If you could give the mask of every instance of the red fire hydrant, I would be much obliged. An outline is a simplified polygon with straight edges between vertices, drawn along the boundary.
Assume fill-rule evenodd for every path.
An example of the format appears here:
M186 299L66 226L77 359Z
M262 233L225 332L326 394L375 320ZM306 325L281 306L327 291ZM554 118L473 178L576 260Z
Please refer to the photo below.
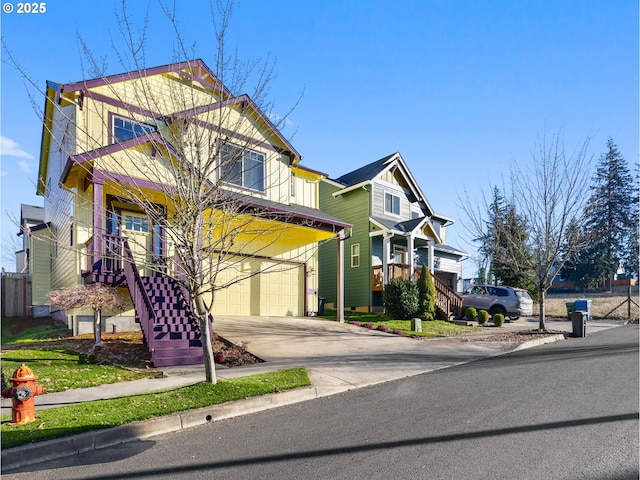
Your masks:
M9 379L13 384L12 388L4 388L1 393L4 398L12 398L12 424L21 424L31 422L35 420L35 406L34 397L45 392L46 388L34 384L38 377L34 375L34 371L23 363L19 368L14 371L12 378Z

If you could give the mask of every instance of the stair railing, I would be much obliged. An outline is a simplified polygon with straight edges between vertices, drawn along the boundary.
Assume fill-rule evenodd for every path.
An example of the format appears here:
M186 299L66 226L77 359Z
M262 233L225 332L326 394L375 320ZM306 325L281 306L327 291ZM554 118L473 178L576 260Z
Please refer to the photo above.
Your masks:
M452 289L436 276L430 272L436 289L436 305L448 318L452 315L457 317L462 315L462 298Z
M127 239L122 236L122 251L124 258L122 264L126 280L135 309L140 321L142 329L147 341L147 346L152 353L155 346L155 341L153 333L153 327L156 319L155 310L143 284L139 271L136 265Z

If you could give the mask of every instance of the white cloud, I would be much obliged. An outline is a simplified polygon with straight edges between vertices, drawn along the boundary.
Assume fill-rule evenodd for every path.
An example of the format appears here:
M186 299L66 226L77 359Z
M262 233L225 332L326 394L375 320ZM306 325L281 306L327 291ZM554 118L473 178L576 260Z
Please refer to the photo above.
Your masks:
M23 171L27 173L31 173L32 171L31 163L24 160L19 160L18 163L19 168Z
M0 177L8 175L8 171L2 170L0 170Z
M33 159L33 156L27 152L21 149L19 144L7 137L0 135L0 156L10 156L27 159ZM19 167L26 171L22 164ZM20 163L24 164L27 162L22 162Z
M279 126L282 128L285 127L293 127L295 126L294 122L291 121L289 117L285 118L276 113L272 112L268 115L268 116L271 121L275 124L278 124L283 122L284 119L284 124Z

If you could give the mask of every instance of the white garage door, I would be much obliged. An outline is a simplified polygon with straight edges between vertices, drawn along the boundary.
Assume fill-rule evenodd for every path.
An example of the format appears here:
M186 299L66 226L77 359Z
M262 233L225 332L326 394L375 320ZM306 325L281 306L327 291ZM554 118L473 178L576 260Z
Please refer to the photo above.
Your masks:
M214 315L278 316L304 316L304 295L303 274L304 270L301 265L277 265L272 272L258 274L233 285L226 289L217 292L214 308ZM256 271L267 266L267 262L256 260L247 260L243 273ZM225 273L231 278L233 272L229 271Z

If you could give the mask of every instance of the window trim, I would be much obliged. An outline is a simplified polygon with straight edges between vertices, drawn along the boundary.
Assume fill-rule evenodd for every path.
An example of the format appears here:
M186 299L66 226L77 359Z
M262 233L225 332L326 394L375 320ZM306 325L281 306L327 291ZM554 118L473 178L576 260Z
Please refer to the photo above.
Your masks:
M267 158L265 154L259 151L241 147L231 143L226 143L219 149L219 157L218 178L223 183L234 187L256 192L261 193L266 193L266 162ZM223 172L223 163L222 156L225 148L232 148L241 151L242 156L241 161L241 170L240 174L242 183L241 185L225 179ZM245 175L246 171L245 168L246 154L254 154L261 157L262 176L260 188L249 187L245 185Z
M157 126L144 122L140 122L128 117L114 113L110 113L110 136L112 144L125 142L126 141L143 136L145 134L149 134L157 131ZM116 119L119 119L129 123L132 125L132 133L135 134L131 137L123 140L118 139L116 133L116 124L115 126ZM138 134L137 135L133 129L135 126L139 126L145 131L142 133Z
M384 213L389 215L400 216L401 208L400 196L390 192L384 192ZM387 208L387 198L391 199L391 208L389 211ZM397 199L397 213L394 211L395 203L394 199Z
M360 267L361 264L360 259L360 243L355 243L350 246L351 259L351 266L352 268L356 268Z

